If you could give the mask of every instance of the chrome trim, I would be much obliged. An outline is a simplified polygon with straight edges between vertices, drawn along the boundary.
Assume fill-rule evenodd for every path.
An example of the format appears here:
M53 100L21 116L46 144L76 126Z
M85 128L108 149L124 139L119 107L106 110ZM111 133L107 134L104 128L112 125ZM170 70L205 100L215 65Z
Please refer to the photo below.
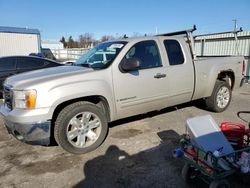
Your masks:
M13 92L12 90L13 86L5 84L4 83L3 90L3 95L4 103L7 108L11 110L13 109Z
M20 123L11 122L9 121L3 116L4 123L9 133L13 135L14 137L20 141L30 144L35 145L49 145L50 143L51 125L51 121L38 122L22 124ZM1 117L1 113L0 115Z

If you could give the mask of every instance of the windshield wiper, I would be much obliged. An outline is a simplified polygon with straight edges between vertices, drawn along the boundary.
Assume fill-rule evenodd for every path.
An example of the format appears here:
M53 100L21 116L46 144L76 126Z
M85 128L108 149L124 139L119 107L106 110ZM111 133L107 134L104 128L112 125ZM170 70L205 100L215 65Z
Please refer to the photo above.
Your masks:
M90 64L78 64L78 66L87 67L88 68L92 68Z

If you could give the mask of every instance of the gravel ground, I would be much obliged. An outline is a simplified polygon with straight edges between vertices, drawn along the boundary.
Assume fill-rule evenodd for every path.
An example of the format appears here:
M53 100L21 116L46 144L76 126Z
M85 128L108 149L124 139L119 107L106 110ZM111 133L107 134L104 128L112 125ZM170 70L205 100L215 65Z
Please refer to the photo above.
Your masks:
M213 113L203 110L192 103L182 105L165 109L159 112L155 112L118 121L111 123L109 133L105 142L96 150L90 153L83 155L72 155L63 151L60 147L56 146L44 147L27 145L16 140L8 134L0 118L0 187L82 187L86 188L137 187L144 187L148 188L157 187L161 188L168 187L189 187L180 177L183 164L181 161L172 157L172 150L177 147L180 137L185 131L185 119L198 115L210 114L218 123L224 121L233 121L240 122L236 116L236 112L242 110L250 110L250 85L244 85L244 87L234 92L232 102L228 110L222 113ZM233 177L229 179L233 187L250 187L248 182L243 183L239 177ZM200 181L191 187L209 187Z

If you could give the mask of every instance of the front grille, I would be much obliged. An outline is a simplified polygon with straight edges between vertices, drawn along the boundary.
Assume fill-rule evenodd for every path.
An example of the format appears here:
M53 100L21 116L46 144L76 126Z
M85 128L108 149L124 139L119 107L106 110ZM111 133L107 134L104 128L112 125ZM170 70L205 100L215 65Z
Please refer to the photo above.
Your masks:
M4 85L3 96L5 105L11 110L12 110L13 106L12 107L13 101L13 93L11 89L11 87L5 86Z

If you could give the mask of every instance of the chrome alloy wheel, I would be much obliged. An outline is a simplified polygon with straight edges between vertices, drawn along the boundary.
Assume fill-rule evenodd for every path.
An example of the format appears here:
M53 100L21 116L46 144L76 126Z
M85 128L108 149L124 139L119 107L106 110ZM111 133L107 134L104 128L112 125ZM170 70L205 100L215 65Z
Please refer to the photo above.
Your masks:
M74 116L69 122L67 126L67 138L70 143L75 147L80 148L84 148L94 144L100 135L102 126L100 118L95 114L91 112L83 112Z
M217 105L220 108L225 108L228 104L230 100L230 92L228 88L226 87L221 87L218 92L217 95L216 99Z

